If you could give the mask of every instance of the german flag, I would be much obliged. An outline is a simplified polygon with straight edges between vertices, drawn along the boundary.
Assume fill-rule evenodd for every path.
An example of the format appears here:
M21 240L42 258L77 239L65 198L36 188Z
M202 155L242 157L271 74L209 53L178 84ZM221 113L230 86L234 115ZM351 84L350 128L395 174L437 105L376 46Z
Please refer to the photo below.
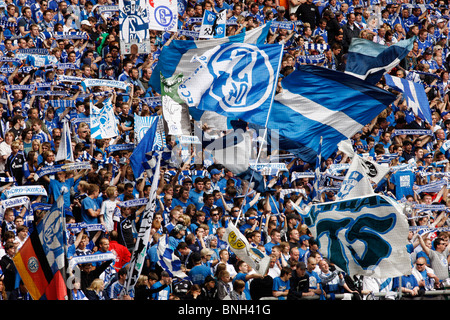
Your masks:
M44 295L46 300L64 300L67 294L67 290L62 276L60 271L54 274L51 269L46 257L36 229L35 229L13 258L17 270L24 284L28 290L33 300L40 300Z

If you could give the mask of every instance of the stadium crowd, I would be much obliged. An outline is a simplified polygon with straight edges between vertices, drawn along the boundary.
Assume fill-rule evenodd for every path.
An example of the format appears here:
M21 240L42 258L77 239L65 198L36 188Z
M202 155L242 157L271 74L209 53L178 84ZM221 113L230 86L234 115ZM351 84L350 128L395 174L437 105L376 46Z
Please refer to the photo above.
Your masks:
M71 300L135 299L140 300L257 300L262 298L286 300L317 296L321 299L346 292L350 299L371 299L374 292L396 292L400 286L405 298L422 298L425 291L445 288L449 277L448 260L449 220L447 184L450 152L444 149L450 131L448 30L450 18L447 1L373 1L252 0L240 1L187 0L186 11L179 18L179 34L150 30L151 54L124 54L120 48L118 11L101 10L103 6L117 5L114 1L96 0L7 0L1 3L0 38L0 161L1 201L8 199L4 193L14 185L43 185L48 196L30 195L30 203L1 209L0 300L31 300L27 288L17 278L17 271L12 260L46 210L32 204L52 204L65 189L65 213L67 226L83 223L102 227L92 230L68 228L69 259L77 256L113 252L116 260L81 264L79 277L72 281ZM204 10L227 11L227 37L257 27L269 21L275 22L267 39L268 43L284 43L285 49L280 72L280 79L294 70L297 64L311 63L344 72L351 38L360 37L388 46L417 35L413 50L392 70L391 74L423 83L428 97L433 121L430 125L414 114L406 99L400 93L396 101L351 139L357 153L394 168L374 189L393 198L404 205L411 229L408 239L412 273L401 280L350 276L341 272L321 254L317 243L291 203L303 207L311 203L312 177L297 173L312 172L316 166L283 151L274 152L286 165L286 169L263 173L269 191L260 193L253 189L249 181L237 178L232 172L206 155L203 162L194 161L193 153L183 154L181 161L166 161L162 163L156 208L144 268L132 294L121 296L145 205L121 206L122 202L149 197L151 183L145 176L135 179L129 159L134 150L114 150L111 146L134 142L134 114L145 116L162 115L161 106L147 103L145 99L159 95L148 83L163 47L175 39L192 39L192 34L182 31L198 31L201 23L194 19L202 17ZM130 95L110 90L120 135L113 139L92 139L89 120L91 95L85 95L77 82L56 82L58 75L124 81L132 88ZM235 222L251 244L271 257L267 274L261 275L234 254L223 236L226 224ZM91 161L91 170L64 171L35 178L40 169L54 166L65 118L70 120L74 159ZM321 201L333 201L345 174L346 155L338 151L320 164L328 180L321 191ZM172 276L158 264L157 243L164 234L169 234L169 243L180 262L186 277ZM175 137L167 136L167 159L179 159L180 147ZM47 34L53 32L76 32L80 37L55 39ZM416 204L439 205L439 210L414 208ZM262 146L255 137L252 146L253 155L257 155ZM395 134L402 129L424 130L417 134ZM432 232L421 234L419 226L433 228ZM382 78L378 85L390 91Z

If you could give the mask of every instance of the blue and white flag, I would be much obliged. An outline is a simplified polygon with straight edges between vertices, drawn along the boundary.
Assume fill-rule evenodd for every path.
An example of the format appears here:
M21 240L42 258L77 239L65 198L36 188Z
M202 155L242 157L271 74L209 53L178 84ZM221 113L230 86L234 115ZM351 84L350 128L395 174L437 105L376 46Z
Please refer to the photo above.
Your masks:
M191 63L192 58L197 55L198 56L202 54L206 51L224 43L244 43L261 44L265 43L270 27L270 23L267 23L262 26L253 29L249 31L244 31L237 35L221 38L205 40L172 40L169 45L163 47L162 51L155 68L152 73L149 83L156 92L161 93L161 80L160 75L162 74L164 78L168 78L175 74L182 74L186 76L190 75L196 68L196 64Z
M163 150L164 146L161 136L164 136L164 134L161 130L162 121L157 120L153 122L151 126L146 131L143 137L137 145L129 159L135 178L138 179L144 171L148 169L153 159L153 151L158 150Z
M154 29L150 27L150 6L147 0L138 0L134 1L128 0L119 0L119 35L121 54L130 54L132 46L136 48L137 53L150 53L150 34L149 29Z
M176 256L174 252L176 248L172 248L169 244L169 240L168 242L169 235L165 233L159 240L157 246L158 263L162 269L168 272L171 277L186 278L187 276L181 269L181 263L180 259Z
M134 125L135 131L136 145L139 144L149 129L152 128L155 123L159 123L162 119L162 116L141 116L134 114ZM157 131L155 139L155 143L159 147L158 151L165 147L165 135L161 131ZM161 130L161 128L156 129Z
M63 128L61 136L61 139L57 154L56 153L55 161L63 161L67 160L73 162L74 162L73 152L72 148L71 133L69 123L66 119L63 122Z
M222 10L221 12L217 13L208 10L204 10L202 22L199 33L199 38L207 39L214 38L222 38L226 36L226 14L227 10Z
M187 0L178 0L177 3L178 10L178 14L179 16L183 16L186 10L187 6Z
M194 58L197 62L198 68L181 83L178 89L179 96L184 100L189 107L195 107L199 109L212 111L230 118L239 118L246 121L263 125L266 123L268 114L274 97L283 50L283 46L276 44L256 45L244 43L226 43L207 51L201 56Z
M145 262L152 224L156 206L156 199L157 195L156 192L158 188L159 180L159 176L157 173L152 180L148 201L145 209L142 214L141 221L134 249L130 261L130 269L129 267L126 283L126 292L128 292L134 288L140 275ZM155 172L159 172L161 156L161 152L157 157L156 163Z
M372 84L379 82L383 75L399 64L401 60L405 58L412 49L416 37L409 38L411 39L402 40L397 43L390 46L386 46L363 38L353 38L349 48L345 72L359 78L367 81Z
M287 141L279 141L279 149L295 152L298 157L309 163L315 163L318 152L320 137L323 136L322 153L322 158L326 159L337 150L337 144L341 141L350 138L364 126L369 123L377 116L391 103L397 98L391 93L345 73L311 65L302 65L281 81L282 92L276 95L267 126L271 131L278 130L280 138L285 137Z
M56 201L55 201L50 210L36 226L42 246L50 266L54 274L65 267L65 254L64 250L65 246L64 217L63 208L64 202L63 195L60 195Z
M357 154L353 156L352 162L342 183L340 190L336 196L336 200L340 200L365 196L373 195L374 191L370 181L367 175L364 167L364 163L362 157Z
M149 10L149 26L150 30L157 30L169 32L177 32L178 22L178 6L177 1L171 0L154 0L150 1Z
M216 19L217 16L215 12L208 10L204 10L202 22L199 33L199 38L205 38L203 39L213 38L214 36L214 27Z
M91 137L97 139L106 139L116 137L119 135L118 124L116 119L111 101L111 98L107 98L107 99L103 101L103 105L99 108L95 107L91 101L90 106L90 119Z
M378 278L395 277L411 274L411 260L406 248L409 229L407 219L403 212L403 208L391 198L383 195L368 196L312 205L307 212L299 211L303 221L307 226L318 243L320 252L341 270L350 276L359 275Z
M427 95L424 88L423 84L397 77L385 74L386 85L390 87L395 90L403 93L403 97L406 99L408 107L410 107L415 115L419 116L422 119L432 125L431 111Z

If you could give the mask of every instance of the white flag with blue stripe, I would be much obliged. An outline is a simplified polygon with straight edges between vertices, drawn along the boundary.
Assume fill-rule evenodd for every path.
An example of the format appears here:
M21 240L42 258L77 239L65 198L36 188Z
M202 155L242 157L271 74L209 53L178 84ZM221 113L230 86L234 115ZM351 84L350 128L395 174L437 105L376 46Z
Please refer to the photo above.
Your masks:
M341 141L350 138L364 126L369 123L385 109L391 103L397 98L394 94L345 73L311 65L302 65L281 81L282 92L276 95L272 108L267 126L270 130L279 130L279 136L288 138L289 142L280 143L280 147L284 150L295 150L298 157L309 163L315 163L318 152L320 137L324 137L321 150L322 158L326 159L337 150L337 144Z
M363 38L353 38L349 48L345 72L359 78L367 81L373 84L379 82L383 75L399 64L407 55L412 49L415 37L400 41L390 46L386 46Z
M55 159L55 161L63 161L67 160L73 162L74 162L73 152L72 148L71 133L69 123L67 120L63 120L63 127L60 144Z
M169 45L163 47L163 49L151 77L149 84L156 92L161 93L160 74L162 73L163 77L168 78L175 74L182 74L186 76L190 75L195 69L196 65L191 63L192 58L196 55L201 55L206 51L224 43L240 43L263 44L265 43L270 27L270 22L248 31L243 31L239 34L227 37L204 40L172 40Z
M427 95L424 88L423 84L412 81L398 77L392 76L386 73L385 78L387 87L388 86L395 90L403 93L403 97L406 99L408 107L410 107L415 115L419 117L430 124L432 124L431 111Z
M276 44L256 45L244 43L226 43L207 51L201 56L194 58L197 62L197 68L192 75L184 80L178 89L179 96L184 100L189 107L196 107L201 110L209 110L233 118L240 118L251 123L265 123L274 95L284 46Z

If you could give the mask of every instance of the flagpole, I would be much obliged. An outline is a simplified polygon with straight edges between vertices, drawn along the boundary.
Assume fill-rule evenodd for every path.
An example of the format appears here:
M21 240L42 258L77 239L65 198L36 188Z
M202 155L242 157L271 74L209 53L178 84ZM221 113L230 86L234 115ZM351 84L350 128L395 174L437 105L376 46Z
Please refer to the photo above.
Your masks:
M273 87L271 101L266 119L265 124L265 128L262 141L264 142L266 140L267 132L268 128L267 127L275 96L276 92L281 64L283 55L284 45L285 44L281 44L281 52L278 65L276 76L275 83ZM242 209L246 200L247 196L249 193L250 185L253 179L254 173L252 170L252 174L248 183L247 189L244 197L244 201L242 202L238 217L237 218L235 224L236 227L242 214ZM258 151L257 157L255 163L255 165L257 165L262 151L262 147Z

